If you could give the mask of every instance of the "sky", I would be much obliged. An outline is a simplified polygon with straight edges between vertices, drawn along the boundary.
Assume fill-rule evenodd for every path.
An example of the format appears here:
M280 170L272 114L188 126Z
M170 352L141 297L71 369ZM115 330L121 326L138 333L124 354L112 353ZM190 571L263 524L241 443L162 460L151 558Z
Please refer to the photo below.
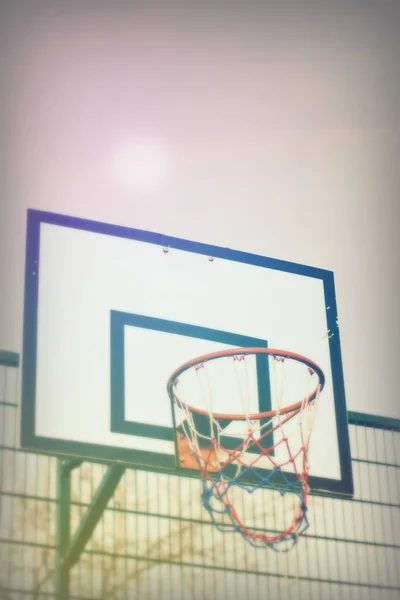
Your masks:
M400 5L395 2L361 2L281 3L279 10L271 3L238 5L198 3L145 3L146 8L128 2L15 2L0 8L0 69L2 101L0 105L0 349L22 352L23 294L26 212L29 207L148 230L332 270L335 278L348 409L400 418L397 390L399 255L399 136L400 114Z

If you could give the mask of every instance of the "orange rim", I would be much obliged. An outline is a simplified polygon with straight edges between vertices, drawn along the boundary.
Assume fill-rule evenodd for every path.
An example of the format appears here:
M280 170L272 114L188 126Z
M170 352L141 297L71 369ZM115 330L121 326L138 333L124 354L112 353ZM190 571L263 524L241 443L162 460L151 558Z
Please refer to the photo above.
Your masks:
M299 410L304 403L310 403L316 398L318 393L324 388L325 382L325 377L321 368L313 361L301 355L288 351L269 348L254 348L236 348L214 352L189 360L174 371L170 377L167 384L167 390L171 399L176 403L174 389L180 375L191 368L217 359L232 356L243 356L252 354L259 355L267 355L282 358L287 358L302 363L316 373L319 381L316 387L309 395L297 402L279 410L274 410L247 415L243 414L211 413L215 419L246 420L246 419L257 420L269 418L281 414L285 414ZM185 402L179 400L180 404L186 407L192 412L205 416L209 416L210 412L192 406Z

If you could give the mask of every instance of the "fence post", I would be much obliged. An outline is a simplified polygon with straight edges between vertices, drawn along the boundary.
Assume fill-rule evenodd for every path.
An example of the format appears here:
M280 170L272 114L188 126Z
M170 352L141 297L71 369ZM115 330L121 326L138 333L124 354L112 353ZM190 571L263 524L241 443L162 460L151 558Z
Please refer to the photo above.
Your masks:
M57 497L56 520L56 546L55 569L55 587L57 600L68 600L69 596L69 569L64 564L64 558L69 549L71 534L70 528L71 522L71 471L82 463L82 461L76 460L69 460L57 459Z
M68 549L70 540L70 511L71 489L71 473L70 469L66 469L62 459L57 459L57 498L56 521L56 568L55 573L56 579L55 584L55 588L57 600L67 600L69 596L69 570L63 566L63 558Z

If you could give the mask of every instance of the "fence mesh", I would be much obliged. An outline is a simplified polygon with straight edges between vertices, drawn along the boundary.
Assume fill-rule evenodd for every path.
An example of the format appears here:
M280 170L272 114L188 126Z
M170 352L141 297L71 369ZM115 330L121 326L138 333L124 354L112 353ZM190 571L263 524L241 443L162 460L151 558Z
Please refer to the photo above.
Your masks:
M365 423L354 413L349 413L353 473L355 481L355 496L348 500L317 496L310 497L310 527L292 553L282 554L253 548L236 534L222 534L213 527L200 499L201 482L195 479L127 469L78 561L69 573L69 599L188 599L289 599L398 600L400 593L400 434L398 426ZM0 598L7 600L58 598L55 574L57 567L57 458L27 453L19 449L19 370L16 358L0 366ZM71 534L76 530L87 510L107 470L105 465L84 462L71 471ZM260 529L267 520L278 516L283 506L266 490L261 490L250 517Z

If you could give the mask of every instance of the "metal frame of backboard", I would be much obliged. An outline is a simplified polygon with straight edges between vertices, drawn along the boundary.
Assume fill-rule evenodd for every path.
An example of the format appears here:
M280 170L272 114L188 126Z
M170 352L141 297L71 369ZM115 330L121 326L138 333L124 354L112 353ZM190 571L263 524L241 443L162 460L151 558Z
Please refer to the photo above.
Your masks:
M124 463L124 465L164 471L191 476L199 474L180 468L175 458L160 453L72 441L40 436L35 433L37 340L40 252L40 224L48 224L153 244L166 249L174 249L266 268L284 271L318 279L322 282L326 306L327 333L335 331L335 335L329 336L329 347L332 369L332 378L341 478L335 481L320 477L310 477L311 488L320 491L326 490L333 494L352 495L353 487L347 417L339 332L337 326L337 314L333 272L330 271L229 249L125 227L30 209L28 213L27 226L23 352L21 443L23 447L31 450L87 460ZM114 395L114 406L110 426L116 428L125 426ZM120 352L121 330L119 336L114 334L113 352ZM110 382L110 390L117 390L121 382L116 379ZM110 323L128 316L112 317L110 310ZM267 344L267 340L258 340L258 344ZM110 361L113 353L110 347Z

